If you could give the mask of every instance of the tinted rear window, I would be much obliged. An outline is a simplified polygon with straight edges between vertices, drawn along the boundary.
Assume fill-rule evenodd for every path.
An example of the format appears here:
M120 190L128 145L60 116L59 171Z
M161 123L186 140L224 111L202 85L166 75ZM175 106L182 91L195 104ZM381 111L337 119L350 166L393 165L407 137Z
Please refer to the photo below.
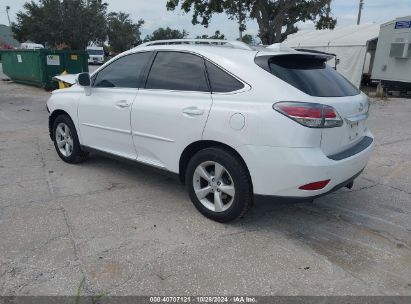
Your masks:
M324 59L315 56L299 55L286 55L284 56L275 56L268 59L268 64L270 72L277 77L309 95L319 97L334 97L353 96L359 94L359 90L340 74L325 63Z
M239 81L221 69L210 62L206 61L206 66L211 87L212 92L217 92L219 93L236 91L244 88L244 84Z
M194 91L207 92L209 91L207 83L203 59L193 54L167 51L165 52L158 52L150 71L147 81L146 88L151 89L175 90L182 91Z

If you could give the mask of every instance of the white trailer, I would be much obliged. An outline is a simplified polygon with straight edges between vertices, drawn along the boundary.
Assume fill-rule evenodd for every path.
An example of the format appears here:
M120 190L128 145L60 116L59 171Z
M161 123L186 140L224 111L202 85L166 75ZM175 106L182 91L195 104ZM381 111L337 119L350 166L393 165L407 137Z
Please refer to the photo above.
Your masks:
M372 70L372 79L374 80L381 81L383 85L387 90L398 91L411 91L411 16L405 16L381 25L375 58Z
M289 36L282 44L288 47L299 49L303 49L319 51L335 54L338 60L337 70L342 74L356 86L360 87L364 73L369 79L369 70L372 65L375 47L380 27L376 24L364 24L362 25L338 26L332 30L328 29L322 30L303 30ZM336 64L333 59L328 62L333 68Z

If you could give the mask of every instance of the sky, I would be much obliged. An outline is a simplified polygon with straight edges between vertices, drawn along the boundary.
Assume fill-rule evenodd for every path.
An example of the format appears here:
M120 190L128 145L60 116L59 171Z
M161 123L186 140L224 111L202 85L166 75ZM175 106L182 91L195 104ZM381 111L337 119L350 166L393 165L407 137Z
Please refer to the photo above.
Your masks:
M137 22L140 19L144 19L145 23L142 28L142 36L144 37L159 27L169 27L181 30L184 29L189 32L189 37L206 34L212 35L216 30L220 30L225 35L227 39L236 39L238 36L238 29L237 24L233 21L229 20L225 14L214 15L210 25L207 29L200 25L193 26L191 23L191 14L185 14L179 9L173 12L167 11L165 6L166 0L105 0L109 5L109 11L123 11L129 13L132 19ZM364 0L364 8L361 23L374 23L381 24L401 16L411 16L411 0ZM355 24L357 17L359 0L332 0L332 14L338 21L338 25L346 25ZM10 6L10 18L13 23L16 13L21 10L26 0L0 0L0 24L8 24L6 12L6 5ZM257 35L258 31L258 27L255 21L248 21L246 33ZM306 29L313 28L313 23L298 24L299 29Z

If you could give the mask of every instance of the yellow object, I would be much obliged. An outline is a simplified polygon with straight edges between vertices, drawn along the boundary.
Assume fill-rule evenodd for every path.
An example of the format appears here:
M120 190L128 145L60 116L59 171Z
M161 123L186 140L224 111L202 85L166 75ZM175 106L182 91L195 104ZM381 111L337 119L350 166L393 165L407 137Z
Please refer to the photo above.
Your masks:
M68 88L72 85L66 83L62 81L58 81L59 85L59 89L63 89ZM65 69L61 75L66 75L68 74L67 71L66 72ZM76 56L77 57L76 55L72 55L72 56Z
M73 60L77 61L78 60L78 56L76 54L72 54L71 56L71 60Z

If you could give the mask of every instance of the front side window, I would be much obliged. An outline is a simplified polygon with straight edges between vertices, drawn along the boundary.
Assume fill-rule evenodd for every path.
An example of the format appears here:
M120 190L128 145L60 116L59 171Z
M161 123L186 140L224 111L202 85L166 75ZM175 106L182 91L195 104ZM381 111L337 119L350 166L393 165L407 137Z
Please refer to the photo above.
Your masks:
M124 56L113 62L98 73L94 81L94 87L107 88L113 88L117 87L126 88L136 88L140 87L140 78L151 56L152 52L144 52Z
M204 66L204 60L200 57L192 54L179 52L158 52L154 61L147 79L146 88L149 89L177 90L178 91L190 91L209 92Z

